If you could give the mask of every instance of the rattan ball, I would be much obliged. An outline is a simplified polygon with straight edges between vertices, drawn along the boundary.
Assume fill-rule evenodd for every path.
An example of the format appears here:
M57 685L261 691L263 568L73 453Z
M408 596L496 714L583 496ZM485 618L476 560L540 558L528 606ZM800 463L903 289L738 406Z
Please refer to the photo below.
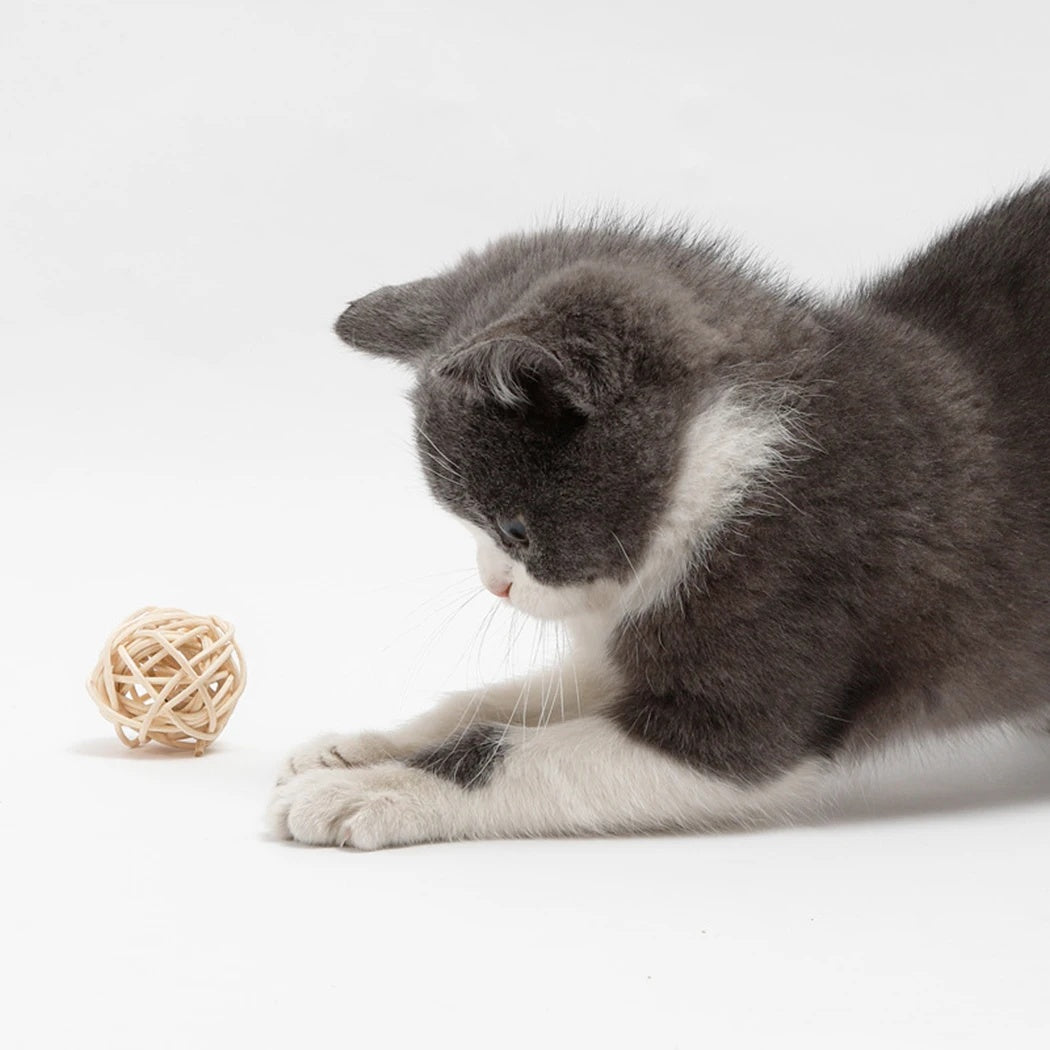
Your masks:
M198 757L218 737L229 719L246 683L246 667L231 625L215 616L198 616L179 609L154 607L142 608L122 623L106 642L87 687L103 716L113 724L120 742L134 749L152 740L172 748L193 751Z

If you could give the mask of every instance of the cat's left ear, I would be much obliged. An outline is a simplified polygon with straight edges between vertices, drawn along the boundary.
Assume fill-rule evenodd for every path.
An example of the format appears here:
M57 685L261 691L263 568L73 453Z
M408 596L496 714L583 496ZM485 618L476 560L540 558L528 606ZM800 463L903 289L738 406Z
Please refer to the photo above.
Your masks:
M384 287L350 303L333 326L337 335L351 346L370 353L394 358L410 365L446 332L449 324L449 311L444 287L438 278L427 278L406 284Z
M567 353L565 347L556 343L546 345L518 331L480 339L455 349L436 362L433 374L453 383L470 395L511 408L529 407L548 414L568 411L583 416L591 416L613 392L614 376L593 353Z

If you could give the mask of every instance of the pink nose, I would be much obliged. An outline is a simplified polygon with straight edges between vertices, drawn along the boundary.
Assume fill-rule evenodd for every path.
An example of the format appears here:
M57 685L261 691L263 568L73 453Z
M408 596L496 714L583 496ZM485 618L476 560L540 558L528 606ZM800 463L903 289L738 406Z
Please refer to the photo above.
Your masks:
M486 584L491 593L500 598L508 598L511 590L511 582L505 583L490 583Z

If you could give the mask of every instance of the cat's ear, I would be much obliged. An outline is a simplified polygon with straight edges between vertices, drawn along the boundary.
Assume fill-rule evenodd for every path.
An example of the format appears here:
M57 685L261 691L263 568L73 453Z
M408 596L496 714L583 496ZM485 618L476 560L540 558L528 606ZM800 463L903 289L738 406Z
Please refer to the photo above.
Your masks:
M666 344L679 323L673 308L674 290L633 272L605 264L579 263L539 283L516 311L466 344L436 356L430 363L436 373L461 384L466 390L508 406L528 404L542 408L568 410L590 417L615 402L626 389L655 374L656 348Z
M457 348L435 364L435 374L458 385L470 395L495 402L509 408L528 407L550 414L567 410L586 417L595 413L608 392L601 370L593 368L594 363L559 351L520 334L508 334L479 340Z
M406 284L384 287L350 303L336 322L334 328L336 334L348 344L366 352L395 358L411 365L448 330L449 310L443 285L437 278L427 278Z

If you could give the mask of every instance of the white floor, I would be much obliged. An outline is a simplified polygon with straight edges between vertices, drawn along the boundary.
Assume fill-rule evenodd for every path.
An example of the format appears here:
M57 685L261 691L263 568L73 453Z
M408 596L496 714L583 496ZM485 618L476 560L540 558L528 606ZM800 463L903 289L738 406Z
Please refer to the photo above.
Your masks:
M3 1022L18 1046L288 1046L331 1041L372 1045L582 1045L688 1047L702 1045L933 1046L1046 1045L1047 832L1050 827L1050 739L992 747L979 759L941 760L905 780L890 777L854 790L819 823L782 830L707 837L434 845L369 854L307 848L266 840L258 818L279 753L277 705L262 683L248 693L225 742L201 760L151 750L132 753L96 730L93 711L68 690L60 711L44 712L29 738L15 738L3 773L5 950L11 995ZM30 703L58 695L42 686L53 678L42 667ZM307 727L303 711L289 710L286 721Z
M985 739L898 758L857 776L822 818L799 828L707 837L437 845L371 854L307 849L267 840L260 819L281 753L321 729L377 728L410 715L443 690L537 662L555 641L496 612L473 580L470 538L430 504L412 458L405 375L343 351L326 329L346 300L378 284L420 276L495 234L604 202L728 227L808 285L840 287L1046 166L1047 8L1030 3L884 4L863 14L836 5L536 4L504 11L488 4L25 3L0 41L5 141L0 324L0 683L2 1042L11 1047L568 1046L1045 1047L1050 929L1050 737ZM145 603L174 604L231 618L249 660L249 686L222 740L203 758L120 747L82 687L104 638L120 619Z

